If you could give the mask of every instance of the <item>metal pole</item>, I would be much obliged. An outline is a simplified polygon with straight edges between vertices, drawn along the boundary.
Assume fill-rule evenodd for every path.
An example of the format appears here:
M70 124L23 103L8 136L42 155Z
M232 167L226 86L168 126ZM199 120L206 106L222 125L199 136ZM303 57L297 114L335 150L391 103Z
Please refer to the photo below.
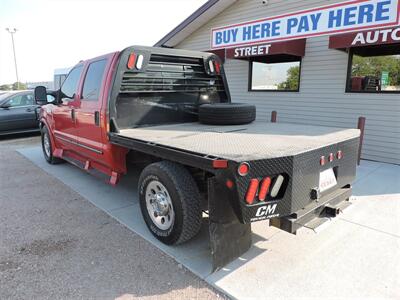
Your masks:
M271 114L271 121L272 123L276 123L277 121L277 111L272 111Z
M12 41L12 45L14 58L15 69L17 82L17 88L19 91L19 81L17 65L16 54L15 50L14 35L17 31L17 29L16 28L10 29L11 28L6 28L6 30L10 33Z
M358 122L358 129L360 129L360 141L358 155L358 165L360 165L361 161L362 148L364 139L365 128L366 118L364 117L359 117Z

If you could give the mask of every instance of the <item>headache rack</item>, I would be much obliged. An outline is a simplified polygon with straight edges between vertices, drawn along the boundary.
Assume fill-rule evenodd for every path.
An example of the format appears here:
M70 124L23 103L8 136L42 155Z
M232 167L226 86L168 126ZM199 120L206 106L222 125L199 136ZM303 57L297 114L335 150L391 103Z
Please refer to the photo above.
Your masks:
M130 70L126 70L123 75L120 90L120 94L139 93L212 93L225 92L221 75L210 76L206 72L203 58L180 57L155 54L151 54L151 56L145 72L140 73Z
M111 132L117 132L121 129L155 125L194 122L198 120L198 106L204 103L230 102L230 97L223 69L218 57L210 53L161 48L141 47L134 46L126 49L120 53L117 70L110 97L109 105ZM136 63L139 56L141 60L139 69ZM135 62L130 68L128 64Z

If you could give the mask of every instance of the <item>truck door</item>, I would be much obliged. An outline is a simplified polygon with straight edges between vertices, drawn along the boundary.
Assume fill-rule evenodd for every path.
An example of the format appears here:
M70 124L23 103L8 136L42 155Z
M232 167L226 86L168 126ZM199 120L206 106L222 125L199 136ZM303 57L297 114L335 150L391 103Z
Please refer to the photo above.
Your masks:
M61 99L60 103L57 105L53 111L54 125L54 135L56 140L57 146L62 146L62 149L68 150L72 150L76 149L77 145L76 117L76 109L79 105L80 101L80 96L78 92L78 88L83 68L83 65L79 65L74 68L71 71L61 87L60 95Z
M102 135L103 129L101 126L101 118L102 104L103 83L105 79L105 71L107 63L107 59L105 58L89 62L87 66L81 94L80 106L76 111L78 138L78 143L81 149L80 153L90 157L101 157L103 152L103 139Z

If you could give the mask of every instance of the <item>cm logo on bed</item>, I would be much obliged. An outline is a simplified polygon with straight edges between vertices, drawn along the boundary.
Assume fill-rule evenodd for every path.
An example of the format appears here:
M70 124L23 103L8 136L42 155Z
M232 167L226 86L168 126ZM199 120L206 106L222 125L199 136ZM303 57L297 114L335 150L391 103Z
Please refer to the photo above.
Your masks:
M274 205L263 206L258 208L256 215L256 217L265 217L270 216L274 214L277 206L277 204L272 204Z

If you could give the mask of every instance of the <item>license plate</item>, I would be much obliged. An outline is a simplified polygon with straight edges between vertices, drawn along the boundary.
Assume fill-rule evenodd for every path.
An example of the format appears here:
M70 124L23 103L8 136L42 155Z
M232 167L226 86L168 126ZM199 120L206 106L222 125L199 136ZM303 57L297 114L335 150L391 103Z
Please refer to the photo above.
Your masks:
M319 181L319 188L320 192L323 192L337 185L337 181L334 173L332 168L321 172L320 174Z

